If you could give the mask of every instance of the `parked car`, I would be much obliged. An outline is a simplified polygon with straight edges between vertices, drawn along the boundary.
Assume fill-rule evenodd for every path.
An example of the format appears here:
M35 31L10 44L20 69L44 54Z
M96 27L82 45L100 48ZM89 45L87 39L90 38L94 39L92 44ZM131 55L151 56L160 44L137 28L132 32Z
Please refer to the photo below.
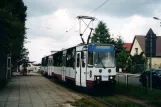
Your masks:
M152 69L152 87L155 88L160 88L161 90L161 69L157 68L153 68L155 69ZM149 87L150 85L150 71L148 70L146 71L145 71L140 75L140 79L139 79L141 83L143 86L147 86L147 83ZM148 84L147 82L147 78L149 78L148 80Z

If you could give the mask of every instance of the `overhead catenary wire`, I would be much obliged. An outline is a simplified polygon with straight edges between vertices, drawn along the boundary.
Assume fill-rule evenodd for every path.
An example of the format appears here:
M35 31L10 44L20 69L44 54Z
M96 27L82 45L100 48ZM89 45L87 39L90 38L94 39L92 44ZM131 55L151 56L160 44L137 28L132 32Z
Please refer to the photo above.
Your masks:
M96 11L104 5L109 1L111 0L106 0L106 1L100 4L99 6L89 13L87 14L90 15ZM67 35L67 33L68 33L74 28L75 28L78 23L77 23L73 25L70 29L65 31L66 32L61 35L63 36ZM93 27L93 22L92 25Z
M90 11L89 15L96 11L108 2L110 0L107 0L104 2L99 6L91 12Z
M88 14L90 15L96 11L108 2L110 0L107 0L104 2L96 8L91 12ZM68 30L67 30L63 36L65 35L73 29L77 24L75 24Z

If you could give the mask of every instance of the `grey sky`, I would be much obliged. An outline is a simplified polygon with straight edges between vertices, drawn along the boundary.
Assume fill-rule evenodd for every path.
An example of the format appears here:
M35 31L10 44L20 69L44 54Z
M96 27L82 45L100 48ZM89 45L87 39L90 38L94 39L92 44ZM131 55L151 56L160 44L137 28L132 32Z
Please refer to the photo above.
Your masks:
M78 21L75 16L82 15L87 15L106 0L24 0L25 6L26 4L28 8L27 13L28 15L26 23L26 27L30 29L27 30L27 34L28 40L32 42L26 45L30 52L29 56L31 60L35 61L40 62L42 57L49 54L51 50L60 50L63 48L68 48L72 46L76 45L81 42L78 32ZM151 18L154 16L161 16L161 0L109 0L108 2L92 14L90 14L98 19L94 24L95 26L100 19L105 22L111 33L116 36L120 34L125 42L132 42L135 35L145 35L151 27L156 35L161 35L161 32L159 22ZM77 25L71 31L66 34L64 33L70 29L73 25ZM88 29L84 36L86 38L89 34Z
M97 11L98 12L103 13L114 16L121 17L127 17L136 14L140 15L147 16L147 17L153 15L154 11L160 8L161 0L109 0L104 6ZM28 7L28 15L29 17L40 16L44 15L49 14L61 8L65 8L77 10L81 10L90 11L94 9L100 4L106 0L68 0L24 0L25 3Z

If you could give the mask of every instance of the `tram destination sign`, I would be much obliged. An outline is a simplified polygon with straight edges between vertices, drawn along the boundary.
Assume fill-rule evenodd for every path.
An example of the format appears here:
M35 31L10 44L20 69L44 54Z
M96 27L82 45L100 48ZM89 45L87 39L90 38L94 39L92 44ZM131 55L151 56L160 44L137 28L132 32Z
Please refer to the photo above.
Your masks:
M106 45L102 46L96 46L96 49L110 49L112 47L108 46L104 46Z

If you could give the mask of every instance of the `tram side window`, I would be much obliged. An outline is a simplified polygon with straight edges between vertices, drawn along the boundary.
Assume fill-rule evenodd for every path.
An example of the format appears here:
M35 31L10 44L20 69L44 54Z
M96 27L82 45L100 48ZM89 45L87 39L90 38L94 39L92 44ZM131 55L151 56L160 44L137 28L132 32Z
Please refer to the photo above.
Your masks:
M93 66L93 52L88 52L88 66Z
M49 59L48 67L49 65L50 67L51 61L51 59Z
M73 57L72 60L72 66L74 70L75 67L75 57Z
M72 59L71 64L72 62L71 68L72 66L74 70L75 68L75 61L76 63L75 59L76 53L75 54L75 49L73 49L72 54Z
M52 63L52 62L51 58L50 61L50 67Z
M49 58L47 66L48 65L49 67L50 63L50 60Z
M62 61L62 57L60 56L58 56L57 62L57 66L60 67L62 66L63 62Z
M66 64L67 67L71 67L71 57L68 53L67 55L66 60L67 63Z
M81 52L82 58L81 57L82 62L82 66L84 69L85 65L85 59L84 55L85 57L84 52Z
M77 54L77 67L79 67L80 61L80 54Z
M51 58L51 62L50 66L52 66L53 60Z

